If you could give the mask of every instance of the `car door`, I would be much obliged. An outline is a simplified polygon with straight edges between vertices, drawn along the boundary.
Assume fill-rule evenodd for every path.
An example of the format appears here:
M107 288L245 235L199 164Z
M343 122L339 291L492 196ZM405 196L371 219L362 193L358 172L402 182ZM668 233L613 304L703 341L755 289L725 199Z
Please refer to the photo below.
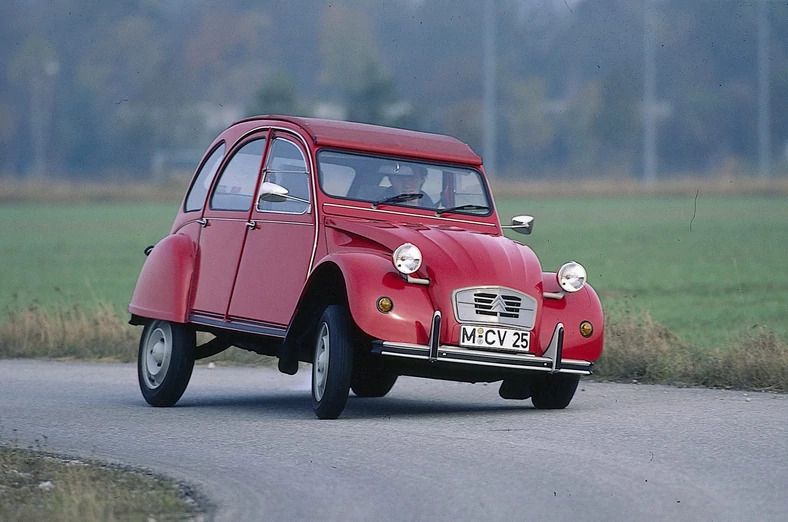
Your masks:
M272 135L265 166L263 181L277 184L288 190L288 196L281 201L267 201L257 200L250 219L256 224L248 233L228 314L233 318L241 318L284 326L288 325L309 272L316 239L316 226L310 170L305 147L295 135L279 131Z
M207 206L202 215L203 228L200 234L196 275L193 287L192 315L209 316L216 320L225 320L245 239L248 232L252 205L261 170L267 139L265 134L251 138L241 145L230 158L216 180Z

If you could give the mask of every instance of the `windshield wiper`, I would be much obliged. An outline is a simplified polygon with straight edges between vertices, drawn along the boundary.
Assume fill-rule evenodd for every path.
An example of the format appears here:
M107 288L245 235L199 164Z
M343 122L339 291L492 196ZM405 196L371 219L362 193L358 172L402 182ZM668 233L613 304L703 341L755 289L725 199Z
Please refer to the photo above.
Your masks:
M483 210L488 211L489 207L488 206L472 204L462 205L448 208L438 209L436 210L436 214L439 215L448 212L455 212L469 210Z
M400 194L386 198L373 202L372 206L374 208L382 204L391 203L398 203L423 198L424 195L420 193L403 193L405 194Z

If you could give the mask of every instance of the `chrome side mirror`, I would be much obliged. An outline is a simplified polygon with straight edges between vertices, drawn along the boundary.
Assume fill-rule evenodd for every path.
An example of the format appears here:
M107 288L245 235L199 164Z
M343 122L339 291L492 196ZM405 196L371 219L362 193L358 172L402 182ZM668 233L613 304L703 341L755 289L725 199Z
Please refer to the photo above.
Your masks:
M285 202L288 198L288 191L286 188L274 183L268 182L263 182L260 187L258 203L265 201L272 202Z
M509 228L516 232L526 235L528 235L532 233L534 222L534 217L526 215L520 215L512 218L512 226L504 228Z

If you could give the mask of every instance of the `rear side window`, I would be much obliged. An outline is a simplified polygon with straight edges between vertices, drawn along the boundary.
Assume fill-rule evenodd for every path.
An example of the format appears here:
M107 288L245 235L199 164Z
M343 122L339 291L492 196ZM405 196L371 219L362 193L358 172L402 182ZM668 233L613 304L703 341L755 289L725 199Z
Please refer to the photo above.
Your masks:
M187 196L184 208L185 212L199 211L203 208L207 194L223 158L225 151L225 144L221 143L210 155L203 164L199 172L196 176Z

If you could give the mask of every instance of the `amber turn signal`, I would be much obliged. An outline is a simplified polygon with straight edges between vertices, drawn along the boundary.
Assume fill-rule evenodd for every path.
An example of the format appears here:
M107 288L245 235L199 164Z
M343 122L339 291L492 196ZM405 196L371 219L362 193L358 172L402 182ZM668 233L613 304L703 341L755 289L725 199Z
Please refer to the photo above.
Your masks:
M377 301L377 308L380 312L385 313L390 312L393 308L393 304L392 300L388 297L380 297Z
M593 325L588 321L583 321L580 325L580 332L582 336L587 338L591 336L593 333Z

